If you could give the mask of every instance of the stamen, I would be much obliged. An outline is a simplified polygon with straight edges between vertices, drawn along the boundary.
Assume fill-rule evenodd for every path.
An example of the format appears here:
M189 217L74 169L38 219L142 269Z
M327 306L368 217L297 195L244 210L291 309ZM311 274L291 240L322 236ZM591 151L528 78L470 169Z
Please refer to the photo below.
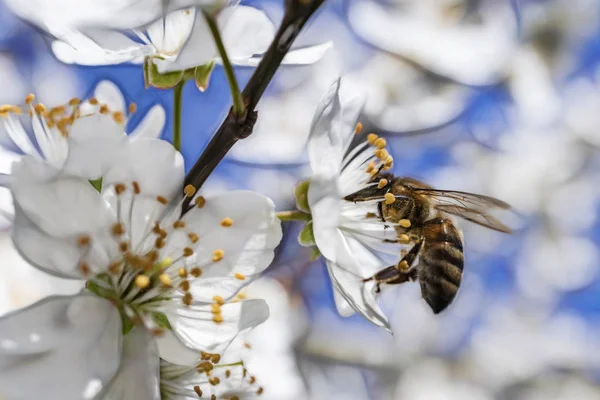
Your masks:
M367 135L367 140L369 144L374 145L375 141L379 138L378 137L375 133L371 133Z
M406 234L400 234L398 237L398 242L404 244L408 244L410 241L410 237Z
M39 114L43 114L46 110L45 104L39 103L34 106L34 108L35 112Z
M81 264L80 262L79 269L81 273L82 273L84 277L86 276L90 273L90 269L87 263L83 262Z
M195 187L193 185L189 184L185 186L184 191L185 196L189 198L193 197L196 191Z
M117 195L120 195L125 192L126 188L126 186L125 185L121 183L117 183L116 185L115 183L115 191Z
M223 315L217 314L213 316L213 322L217 323L218 324L222 323L224 320L222 316Z
M389 155L389 154L386 149L379 149L375 151L375 156L382 161L387 159Z
M189 306L192 304L193 298L191 294L192 293L186 292L182 299L182 303L187 306Z
M362 123L358 122L355 128L355 133L358 135L362 133L363 127Z
M167 205L168 204L168 200L164 197L159 195L159 196L156 197L156 199L159 203L163 205Z
M379 149L383 149L385 148L387 144L385 139L383 138L378 138L374 141L373 145Z
M196 234L192 232L188 234L188 236L192 243L196 244L199 240L199 236Z
M34 101L35 97L36 96L32 93L31 93L27 95L25 99L25 104L29 105L30 104Z
M137 104L133 102L129 104L128 108L128 112L131 114L135 113L137 110Z
M199 267L195 267L191 269L190 273L193 277L197 278L201 276L202 274L202 269L199 268Z
M231 375L231 371L230 370L226 370L225 373L226 378L229 379Z
M224 227L231 227L233 224L233 220L231 218L227 217L221 221L221 226Z
M114 121L119 124L123 124L125 120L125 117L123 113L119 111L115 111L117 112L113 112L112 116Z
M394 195L391 193L386 193L384 197L385 197L385 204L387 204L389 205L394 203L396 199Z
M77 245L80 247L86 247L90 245L91 239L89 235L82 235L77 238Z
M163 286L168 287L169 287L173 284L172 283L171 279L168 274L164 274L164 273L160 275L159 274L159 279Z
M376 164L374 161L371 161L368 165L365 172L367 173L371 173L375 168Z
M264 391L263 387L259 387L256 393L257 395L261 395Z
M99 112L101 114L107 114L109 111L108 106L106 104L102 104L100 107Z
M381 178L377 186L378 189L382 189L384 187L388 184L388 180L384 178L382 180Z
M148 276L141 274L143 275L138 275L135 279L135 283L138 288L143 289L147 288L149 286L150 282L150 278Z
M165 246L166 242L164 238L160 237L159 237L155 240L154 247L158 249L162 249Z
M206 203L206 199L202 196L199 196L195 199L195 203L198 208L202 208L204 207Z
M212 258L213 262L217 262L221 260L224 256L224 252L222 249L218 249L214 251L213 252Z
M139 194L141 193L141 189L139 183L137 181L133 181L132 184L134 191L135 194Z
M127 252L129 249L129 243L124 241L124 242L119 243L119 250L123 253Z
M69 100L68 104L73 107L74 107L80 104L81 102L82 101L78 98L73 98Z
M214 302L220 305L223 305L225 303L224 299L220 296L215 296L212 298Z
M214 314L220 314L221 312L221 305L219 304L211 304L211 312Z
M182 267L178 269L178 276L185 279L188 275L188 271L184 268Z
M197 385L193 387L194 392L198 395L197 396L201 398L203 394L203 393L199 386Z
M398 225L404 228L409 228L411 227L411 223L410 220L406 219L402 219L398 221Z
M121 223L115 223L111 228L111 232L113 236L120 236L124 234L125 232L125 228L123 224Z
M402 260L399 264L399 268L403 271L405 271L409 269L409 265L407 261L406 260Z
M190 285L189 281L185 280L179 284L179 287L182 291L187 292L190 290Z
M241 280L245 280L246 278L247 277L243 274L239 273L235 273L234 275L236 279Z
M194 253L193 249L189 247L185 247L183 250L183 256L185 257L189 257L193 255Z
M98 100L94 97L93 97L88 100L88 102L92 105L97 105L99 104Z
M173 228L176 229L180 229L185 227L185 222L182 220L176 220L173 224Z

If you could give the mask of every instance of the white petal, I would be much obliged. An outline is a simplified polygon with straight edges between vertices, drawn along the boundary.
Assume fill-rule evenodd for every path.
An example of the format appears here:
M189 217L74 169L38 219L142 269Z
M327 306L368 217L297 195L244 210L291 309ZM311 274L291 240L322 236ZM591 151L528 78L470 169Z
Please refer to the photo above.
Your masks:
M308 65L315 64L323 58L329 49L333 47L333 42L327 42L322 44L300 48L289 51L284 58L282 62L283 65ZM233 58L231 60L233 64L241 66L257 66L262 59L263 54L259 55L255 55L249 58L241 58L237 59Z
M63 167L66 173L90 179L96 179L104 175L109 168L113 165L118 154L126 144L127 138L123 125L116 122L110 115L94 114L76 119L70 131L68 156Z
M336 183L335 179L323 179L316 177L311 180L308 192L308 201L312 215L313 229L316 244L322 254L329 260L336 261L336 252L338 248L343 247L343 236L338 228L340 224L341 199L337 192Z
M103 182L107 185L118 183L127 183L137 181L143 194L153 196L161 195L169 199L181 193L184 176L184 167L182 155L175 150L171 144L163 140L155 139L140 139L132 142L121 151L111 167L105 174Z
M64 238L77 234L94 232L111 225L114 217L107 204L96 190L86 180L69 177L59 178L49 176L49 168L33 158L26 156L15 167L13 173L12 191L16 203L23 211L31 222L50 235Z
M186 347L177 337L172 331L166 331L164 334L156 339L160 356L163 359L171 363L179 365L194 365L199 361L200 357L199 351Z
M12 169L12 164L20 159L21 155L11 151L4 149L0 147L0 174L9 174Z
M3 397L9 399L25 399L39 398L42 392L45 399L91 399L108 384L117 371L121 357L121 321L118 311L110 302L90 295L49 297L27 308L0 318L0 392Z
M130 139L139 139L144 138L159 139L165 127L166 115L164 108L160 105L156 105L151 108L129 136Z
M40 155L33 145L22 124L17 117L10 112L6 118L2 118L5 129L12 141L16 144L18 148L26 154L35 156L40 157Z
M206 204L202 209L194 208L183 217L189 231L196 233L200 239L196 245L196 264L204 266L202 277L191 281L191 293L197 301L212 301L213 296L217 295L227 299L233 296L244 286L266 269L274 257L274 250L280 242L282 234L280 221L275 216L275 207L270 199L257 193L248 191L234 191L206 199ZM224 250L224 257L218 262L212 262L213 252L218 249ZM229 227L221 227L221 221L225 218L232 218L233 224ZM244 279L237 278L235 273L243 275Z
M229 55L232 60L240 59L241 60L249 58L256 54L261 54L265 52L273 39L275 32L275 28L273 24L264 12L252 7L242 6L238 6L224 10L218 17L218 22L221 30L223 41Z
M159 53L166 54L177 54L181 49L192 31L195 19L196 9L180 10L170 13L163 19L162 18L149 25L146 29L149 38L151 42L157 49Z
M176 336L185 346L198 351L198 357L200 351L219 353L223 352L226 348L237 335L263 323L269 317L269 308L266 302L260 298L246 301L233 303L227 303L221 306L221 314L223 321L218 323L213 321L212 305L203 304L193 304L189 307L179 307L166 312L170 323ZM169 361L176 357L161 353L163 357ZM181 364L181 359L176 362Z
M126 106L124 97L117 85L111 81L105 80L98 83L94 91L94 96L100 104L106 104L111 112L121 112L126 113Z
M83 33L75 31L70 31L69 33L60 35L60 40L53 41L51 46L54 54L61 62L68 64L91 65L107 65L118 64L128 62L141 62L145 56L153 54L155 50L152 46L133 42L124 35L120 35L117 41L116 33L108 31L103 33L113 40L105 44L108 46L122 46L115 49L106 48L102 45Z
M341 316L345 317L349 317L355 314L357 312L352 307L345 299L339 291L334 289L333 292L335 305L338 312Z
M136 327L124 337L122 362L119 370L108 390L103 396L103 400L160 400L159 379L159 356L155 340L145 328L141 327Z
M355 132L355 126L364 102L363 96L354 93L352 88L339 78L330 88L317 107L311 126L308 147L310 163L314 174L321 174L325 176L334 176L339 174L344 155L347 151Z

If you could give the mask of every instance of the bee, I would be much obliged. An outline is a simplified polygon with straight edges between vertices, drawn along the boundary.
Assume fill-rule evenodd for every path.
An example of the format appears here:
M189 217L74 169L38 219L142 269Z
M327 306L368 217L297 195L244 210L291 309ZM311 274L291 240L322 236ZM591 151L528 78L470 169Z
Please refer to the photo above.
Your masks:
M413 245L409 251L403 255L398 264L383 269L362 282L376 281L376 293L380 293L380 284L399 284L419 280L422 296L436 315L448 307L455 298L461 283L464 263L463 240L462 234L448 215L453 215L500 232L511 233L510 229L497 219L486 212L491 209L510 209L508 204L492 197L457 191L437 190L418 180L406 177L396 177L390 174L383 173L376 176L373 183L367 187L345 197L345 200L354 202L377 201L378 215L374 215L395 228L398 238L396 242Z

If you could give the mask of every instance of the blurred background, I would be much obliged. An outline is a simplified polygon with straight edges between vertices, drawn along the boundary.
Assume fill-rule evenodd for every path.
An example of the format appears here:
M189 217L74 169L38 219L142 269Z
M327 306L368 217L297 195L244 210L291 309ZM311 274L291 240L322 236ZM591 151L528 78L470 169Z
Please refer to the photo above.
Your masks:
M204 187L206 193L247 187L270 196L281 210L292 208L294 183L309 174L304 147L315 105L336 76L343 74L370 94L361 120L366 130L385 136L395 160L395 173L421 179L438 188L489 194L511 203L519 217L515 234L508 236L463 222L466 262L462 288L451 308L435 317L421 299L416 283L385 290L380 302L390 317L393 336L358 317L342 318L336 313L328 276L321 261L310 263L310 251L297 245L298 225L285 224L285 239L266 277L249 286L248 295L268 298L273 317L250 335L253 350L249 366L265 388L264 399L281 400L361 399L444 400L535 400L600 399L600 183L600 0L328 0L296 44L335 43L323 61L311 67L282 68L258 107L260 115L254 136L237 144ZM145 88L140 66L82 67L61 64L50 54L47 37L11 15L0 0L0 103L20 103L30 91L49 106L90 95L101 80L113 81L127 100L138 103L138 111L129 123L133 128L153 104L162 104L167 112L163 138L171 138L172 92ZM208 89L201 94L191 82L184 89L182 150L189 169L228 111L230 99L222 69L217 67ZM0 314L31 303L46 295L79 291L76 284L49 278L28 266L12 249L8 225L0 219ZM241 1L263 10L277 23L282 15L282 0ZM252 68L237 69L242 84L251 76ZM16 149L8 137L0 137L4 149ZM0 167L5 168L10 158L0 151ZM0 202L10 201L0 191Z

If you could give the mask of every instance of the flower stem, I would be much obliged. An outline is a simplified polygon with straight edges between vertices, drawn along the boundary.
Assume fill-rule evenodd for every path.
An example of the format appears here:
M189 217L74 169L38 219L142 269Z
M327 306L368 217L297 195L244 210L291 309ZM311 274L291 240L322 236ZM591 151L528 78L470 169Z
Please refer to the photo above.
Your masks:
M285 211L277 212L276 215L281 221L309 221L313 218L310 214L295 210L293 211Z
M185 178L185 185L190 184L198 190L234 144L239 140L251 136L257 117L256 106L290 48L303 27L310 18L326 0L285 0L285 12L280 26L269 48L242 92L242 97L246 106L246 115L241 120L232 108L229 113ZM183 200L182 214L188 211L191 198Z
M231 92L233 103L232 108L235 115L241 120L245 119L246 114L246 110L242 95L238 85L234 70L230 61L215 19L213 15L204 11L204 15L215 42L217 48L223 63L223 68L228 81Z
M172 141L173 145L177 151L181 151L181 125L183 92L183 88L185 84L185 80L181 80L173 89L173 136Z

